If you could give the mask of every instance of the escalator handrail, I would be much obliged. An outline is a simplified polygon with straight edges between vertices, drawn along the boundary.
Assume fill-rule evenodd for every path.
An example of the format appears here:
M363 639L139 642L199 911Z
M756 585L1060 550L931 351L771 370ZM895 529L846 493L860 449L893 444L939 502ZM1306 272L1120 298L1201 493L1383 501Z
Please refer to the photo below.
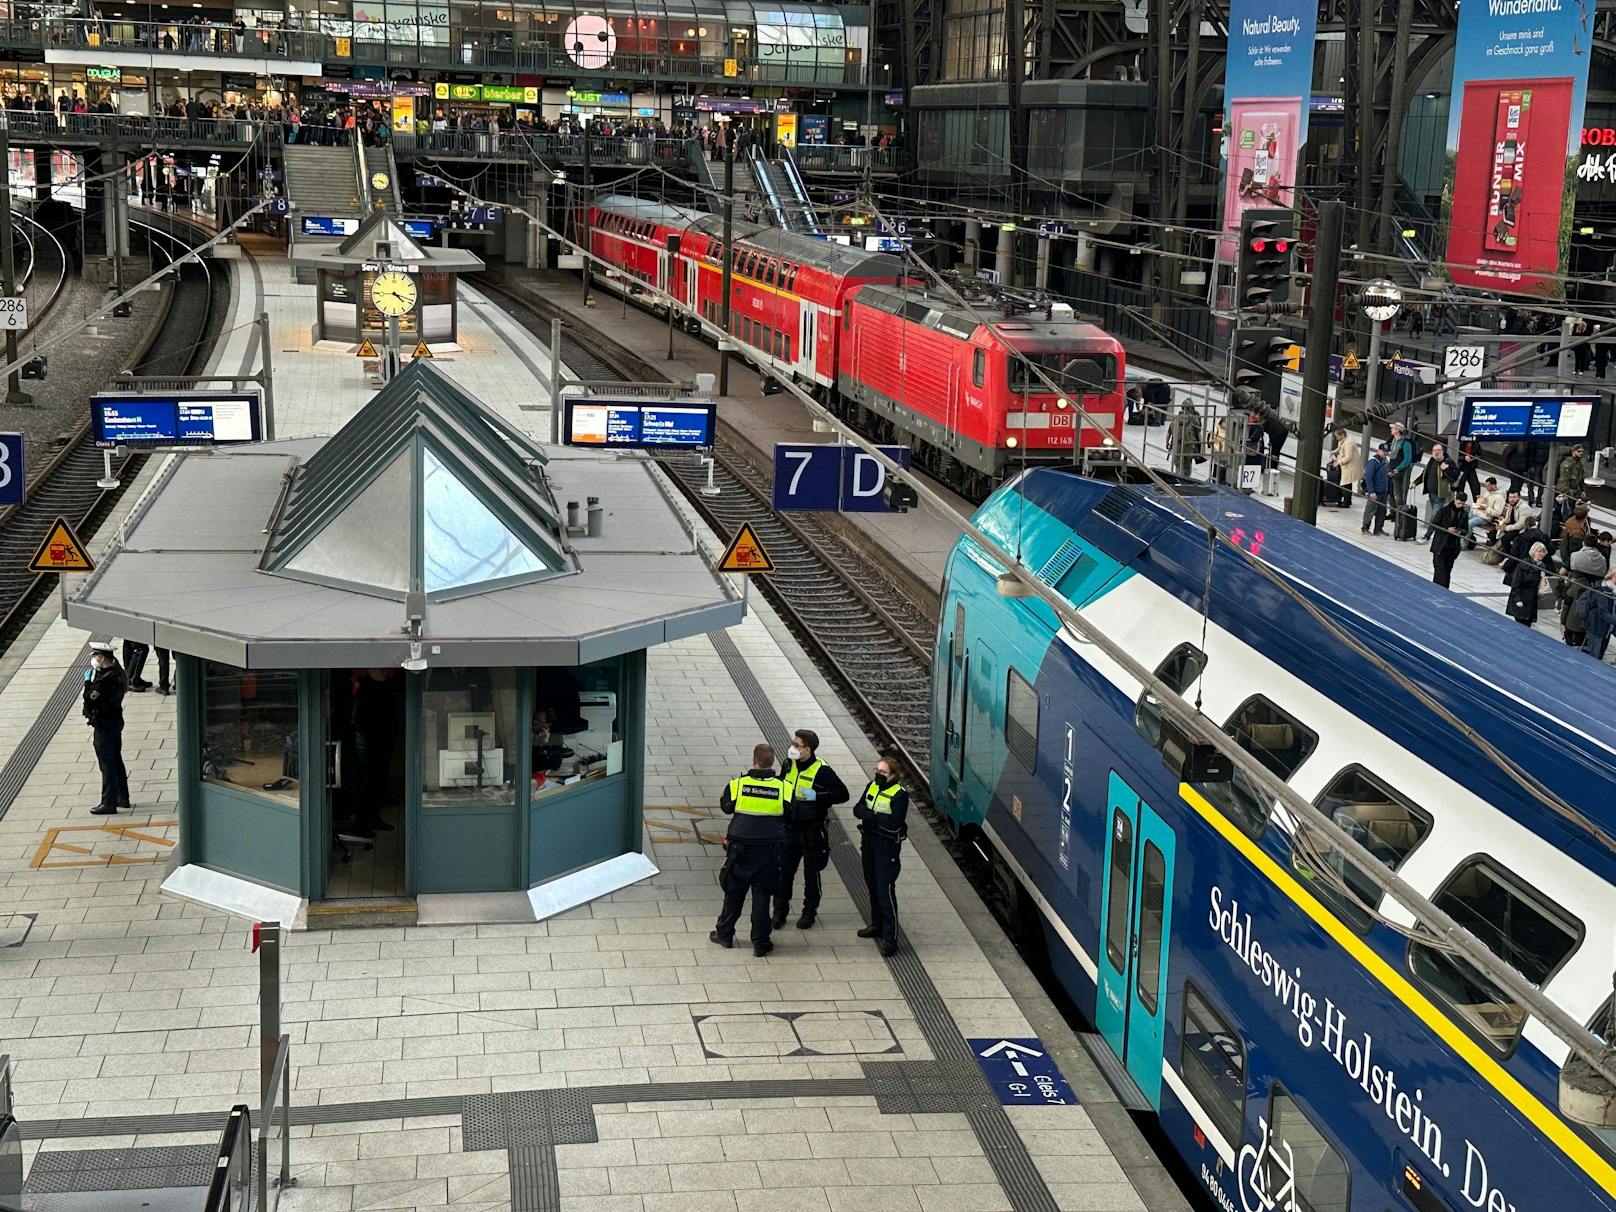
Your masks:
M237 1104L231 1111L221 1136L215 1168L208 1190L202 1212L248 1212L253 1203L252 1162L253 1143L250 1108L243 1104ZM238 1205L231 1202L232 1188L232 1172L238 1165L238 1151L245 1149L245 1158L242 1162L245 1180L241 1185L245 1201Z
M20 1128L12 1114L0 1114L0 1212L24 1212L22 1201L22 1185ZM16 1154L18 1165L14 1175L8 1176L3 1168L6 1147L10 1143L17 1145ZM12 1177L16 1182L6 1181Z

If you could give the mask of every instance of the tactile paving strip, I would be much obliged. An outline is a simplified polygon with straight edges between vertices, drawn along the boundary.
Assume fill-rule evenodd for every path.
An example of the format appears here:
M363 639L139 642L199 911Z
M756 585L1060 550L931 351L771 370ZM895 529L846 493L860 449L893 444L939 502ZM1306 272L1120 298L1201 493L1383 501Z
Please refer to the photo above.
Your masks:
M969 1099L964 1112L1015 1212L1059 1212L1058 1206L1000 1103L978 1097L986 1087L979 1071L974 1074L974 1087L964 1085L963 1069L950 1070L960 1081L949 1093ZM942 1062L975 1062L957 1024L918 957L906 944L886 962L933 1055ZM709 637L765 737L782 753L791 735L741 653L725 632L714 632ZM860 912L868 919L869 907L860 858L840 821L833 814L829 822L832 862ZM908 1098L919 1098L910 1084ZM928 1099L941 1097L928 1092Z
M4 818L43 755L46 748L59 732L71 705L80 700L83 687L83 671L88 659L88 643L67 671L51 696L41 708L36 718L0 771L0 819ZM100 642L108 639L105 635L97 634L91 638Z
M218 1152L214 1145L194 1145L121 1149L61 1150L41 1152L35 1159L26 1181L25 1194L49 1194L79 1192L127 1191L206 1186L211 1180Z

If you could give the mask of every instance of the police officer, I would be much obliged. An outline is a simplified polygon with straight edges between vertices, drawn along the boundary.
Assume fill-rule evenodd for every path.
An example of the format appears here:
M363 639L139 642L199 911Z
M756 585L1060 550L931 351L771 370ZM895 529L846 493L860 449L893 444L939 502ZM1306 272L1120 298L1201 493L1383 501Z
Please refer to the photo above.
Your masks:
M85 676L82 703L83 716L92 728L93 745L100 769L102 786L100 801L91 811L95 815L116 814L120 808L126 810L131 808L127 772L121 752L122 733L124 725L123 704L126 688L125 674L115 658L111 644L97 641L91 644L91 666Z
M816 756L819 739L816 732L806 729L795 732L780 775L786 789L785 832L780 880L774 899L773 928L783 928L788 918L794 879L798 866L802 864L804 880L803 912L796 924L800 930L813 927L821 898L820 874L829 862L829 843L825 828L830 808L849 799L849 791L833 770Z
M719 807L732 817L726 842L727 854L718 879L724 894L723 908L708 939L725 948L733 946L734 931L747 895L751 893L751 939L755 956L762 957L772 951L770 901L779 880L782 844L785 834L786 784L775 774L775 753L771 745L762 742L754 748L752 768L744 775L729 781L721 796Z
M895 888L900 870L900 847L907 834L906 820L909 802L908 792L898 783L896 760L884 754L876 763L874 776L854 810L862 837L863 867L870 904L871 924L857 932L859 938L877 938L882 956L892 956L897 950L898 915Z

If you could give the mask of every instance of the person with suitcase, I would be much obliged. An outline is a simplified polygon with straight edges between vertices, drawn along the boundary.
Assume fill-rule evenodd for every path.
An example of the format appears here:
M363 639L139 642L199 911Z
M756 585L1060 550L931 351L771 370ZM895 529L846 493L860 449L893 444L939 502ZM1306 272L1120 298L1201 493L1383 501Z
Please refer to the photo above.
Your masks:
M1390 446L1381 442L1371 454L1365 468L1362 486L1366 497L1361 528L1363 534L1383 535L1390 489L1387 461Z

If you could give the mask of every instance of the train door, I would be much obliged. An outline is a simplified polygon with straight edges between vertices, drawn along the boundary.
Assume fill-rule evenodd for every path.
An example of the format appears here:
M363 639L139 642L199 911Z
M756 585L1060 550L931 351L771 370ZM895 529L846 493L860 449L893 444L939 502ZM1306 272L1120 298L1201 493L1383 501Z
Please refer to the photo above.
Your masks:
M1173 830L1113 771L1109 781L1101 946L1099 950L1096 1025L1152 1106L1159 1109L1175 844Z
M948 638L948 650L945 725L944 729L945 763L956 779L961 777L966 725L965 716L967 664L964 603L955 604L953 627Z
M814 374L817 339L817 308L812 302L802 301L801 308L800 343L797 352L799 365L810 374Z
M979 809L984 818L988 814L998 780L999 764L997 756L1002 747L995 743L1002 717L1002 689L996 673L996 656L989 646L979 639L971 648L967 657L969 684L966 708L969 713L964 761L964 784L967 803Z

